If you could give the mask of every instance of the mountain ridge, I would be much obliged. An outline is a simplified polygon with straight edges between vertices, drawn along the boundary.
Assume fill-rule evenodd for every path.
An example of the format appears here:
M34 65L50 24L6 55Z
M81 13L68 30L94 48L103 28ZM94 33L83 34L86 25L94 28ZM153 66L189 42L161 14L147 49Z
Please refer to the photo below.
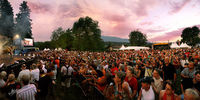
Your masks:
M118 38L120 37L108 36L101 36L101 40L102 38L104 42L127 42L128 44L129 40L128 39Z

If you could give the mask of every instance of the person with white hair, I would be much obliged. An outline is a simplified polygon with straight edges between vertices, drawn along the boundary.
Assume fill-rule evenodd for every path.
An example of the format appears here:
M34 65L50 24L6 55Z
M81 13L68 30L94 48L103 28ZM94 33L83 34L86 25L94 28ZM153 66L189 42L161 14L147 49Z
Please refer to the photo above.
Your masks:
M4 78L6 77L7 73L4 71L3 70L0 74L0 88L2 88L5 84Z
M33 84L31 84L29 83L30 79L30 75L24 74L21 78L20 82L22 83L22 88L18 90L17 91L16 96L17 100L35 100L35 96L37 92L36 86Z
M185 90L185 93L179 96L178 96L176 100L199 100L200 98L198 92L196 90L189 88Z
M185 90L184 99L185 100L199 100L200 98L199 99L199 94L193 89L188 88L188 89Z

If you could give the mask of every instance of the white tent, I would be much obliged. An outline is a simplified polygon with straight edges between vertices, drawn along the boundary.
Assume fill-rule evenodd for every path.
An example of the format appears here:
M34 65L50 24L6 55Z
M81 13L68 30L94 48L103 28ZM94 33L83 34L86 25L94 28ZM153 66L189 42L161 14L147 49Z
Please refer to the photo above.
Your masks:
M179 47L175 41L174 43L171 43L173 44L169 47L172 48L180 48L180 45Z
M185 43L182 43L180 46L180 48L191 48L191 46L189 46Z
M123 44L119 50L125 50L126 48Z
M118 50L138 50L145 49L149 49L149 47L136 46L131 46L125 47L123 44L122 47Z

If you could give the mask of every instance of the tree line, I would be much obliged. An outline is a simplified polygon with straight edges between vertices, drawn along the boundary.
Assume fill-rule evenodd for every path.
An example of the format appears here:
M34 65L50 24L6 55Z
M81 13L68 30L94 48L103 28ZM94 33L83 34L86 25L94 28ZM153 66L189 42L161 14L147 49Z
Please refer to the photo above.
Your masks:
M18 34L19 35L21 39L28 38L32 38L32 32L31 21L32 21L30 17L30 11L31 11L28 6L26 1L24 1L20 4L19 11L16 15L16 18L14 18L13 8L8 0L0 0L0 35L7 37L11 39L13 39L16 34Z
M41 42L37 42L36 45L37 46L41 49L48 48L54 49L55 48L61 48L71 50L91 51L101 50L105 50L112 46L115 46L120 44L121 43L116 43L104 42L101 38L101 31L98 25L98 21L95 21L91 18L87 16L88 17L80 17L78 21L74 22L73 26L71 29L69 28L65 30L61 27L60 27L53 31L51 37L51 41ZM183 30L181 35L182 39L181 42L187 43L189 45L194 46L199 43L200 43L199 32L200 32L198 27L195 26L190 28L191 27L186 28ZM133 30L135 31L130 32L129 37L129 43L125 44L127 45L136 46L149 46L149 47L153 44L148 42L147 37L145 34L138 30Z

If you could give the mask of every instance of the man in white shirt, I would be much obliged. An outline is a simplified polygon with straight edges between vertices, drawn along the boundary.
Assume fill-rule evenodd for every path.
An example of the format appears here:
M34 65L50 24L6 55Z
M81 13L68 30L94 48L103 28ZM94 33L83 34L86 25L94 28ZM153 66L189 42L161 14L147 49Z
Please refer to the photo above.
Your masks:
M39 80L40 71L37 66L38 65L33 64L32 66L33 70L31 70L31 82L38 82Z
M68 89L70 87L71 79L72 76L74 71L72 67L70 66L68 67L67 68L67 74L66 83Z
M29 75L30 77L31 74L29 69L26 69L26 65L24 63L21 68L23 70L21 71L20 72L17 79L18 81L19 82L20 82L23 75Z

